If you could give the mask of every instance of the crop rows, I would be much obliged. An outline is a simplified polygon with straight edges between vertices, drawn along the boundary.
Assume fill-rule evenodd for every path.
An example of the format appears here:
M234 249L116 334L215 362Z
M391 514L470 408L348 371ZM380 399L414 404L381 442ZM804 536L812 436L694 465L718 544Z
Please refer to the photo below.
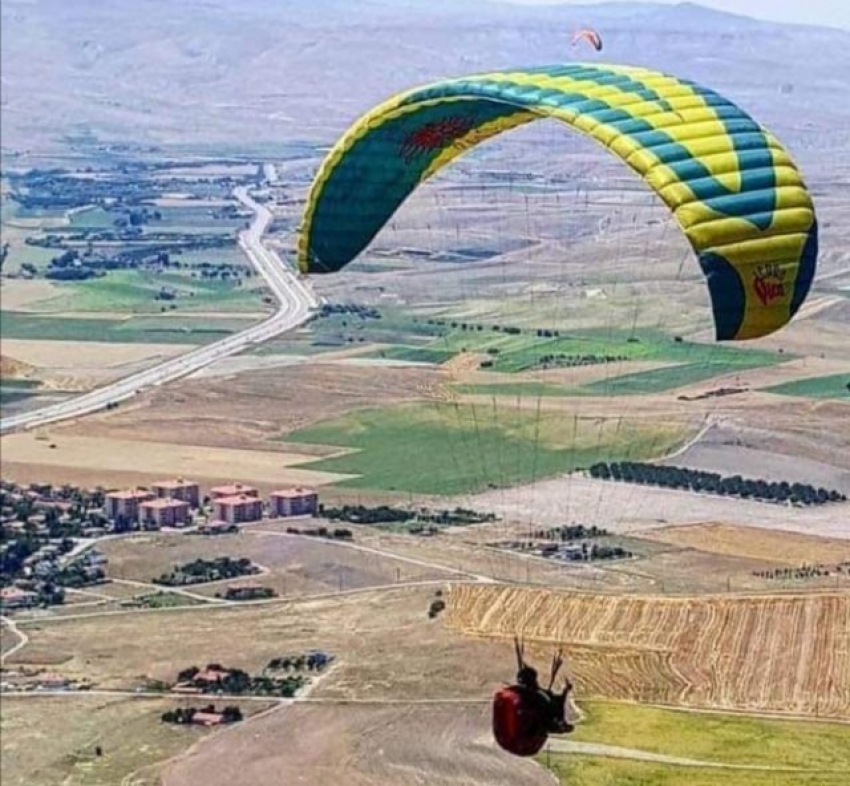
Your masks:
M464 585L451 588L446 615L447 624L463 633L491 637L524 636L531 652L544 659L555 644L564 644L579 694L584 697L611 698L666 704L850 718L850 593L829 593L776 596L686 598L599 596L518 588Z

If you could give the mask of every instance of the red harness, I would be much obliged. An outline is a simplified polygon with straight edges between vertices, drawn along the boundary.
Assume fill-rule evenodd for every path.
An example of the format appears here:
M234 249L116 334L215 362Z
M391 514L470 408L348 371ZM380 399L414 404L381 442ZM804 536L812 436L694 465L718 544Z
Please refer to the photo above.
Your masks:
M533 756L541 750L547 739L545 720L515 686L500 689L495 695L493 705L493 731L496 741L502 748L515 755L522 756Z

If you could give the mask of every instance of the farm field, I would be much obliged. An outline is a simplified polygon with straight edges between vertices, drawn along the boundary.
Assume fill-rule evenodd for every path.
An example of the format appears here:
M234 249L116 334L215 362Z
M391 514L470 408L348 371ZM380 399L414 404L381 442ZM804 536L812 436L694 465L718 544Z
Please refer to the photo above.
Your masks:
M208 317L196 318L188 317L176 318L165 315L118 318L94 318L47 316L4 310L2 316L3 338L69 342L92 341L126 344L143 343L182 344L204 344L217 340L252 324L256 320L225 317L212 319Z
M809 770L840 770L850 768L850 726L845 724L792 721L764 717L695 712L615 702L588 701L580 703L582 719L572 734L565 738L567 742L598 743L670 756L735 765L760 766Z
M767 392L784 395L804 397L819 399L839 399L843 400L850 399L850 365L845 373L793 381L767 388Z
M464 634L508 638L521 631L530 643L565 643L571 651L573 667L584 696L706 708L777 712L837 718L850 717L850 592L764 596L699 596L691 598L586 596L527 589L456 585L449 594L447 624Z
M159 314L165 311L170 315L202 311L222 313L245 311L262 312L264 307L261 301L262 283L249 280L240 286L227 282L196 279L184 274L137 271L112 271L105 277L58 285L56 296L39 304L38 313L51 314L97 313L102 312L132 314ZM165 289L175 296L167 300L156 297Z
M649 425L612 421L602 424L565 420L547 413L539 416L529 411L496 411L472 405L430 404L360 412L326 423L321 423L287 435L289 441L354 448L359 452L319 462L314 469L360 475L357 479L343 481L345 486L439 494L453 494L481 490L490 485L505 486L589 465L595 461L662 455L684 440L686 433L679 426Z
M346 480L347 476L313 469L306 465L317 460L315 455L299 453L297 446L291 446L290 452L212 448L189 444L182 445L178 451L173 444L79 436L66 436L57 432L52 433L50 442L40 438L38 432L22 432L5 435L0 439L5 463L74 468L78 470L97 470L126 473L142 470L147 475L154 473L167 477L195 477L201 479L229 477L235 480L260 482L281 485L325 485Z
M760 529L756 527L739 527L720 524L706 524L681 527L660 528L646 532L642 537L660 542L713 553L762 560L779 565L798 566L802 564L834 564L850 560L850 541L809 536L800 534Z
M672 525L704 524L708 522L763 528L845 540L850 539L850 533L845 522L850 503L796 509L791 517L784 506L725 497L600 480L574 474L564 477L546 479L521 487L486 491L481 494L456 496L451 503L467 507L488 510L517 525L519 531L530 526L554 526L563 524L565 518L588 519L614 533L640 536L649 531Z
M821 771L803 772L796 771L784 772L778 771L707 767L673 765L609 757L594 757L576 754L566 756L555 754L547 759L550 768L563 786L610 786L614 784L649 784L661 786L843 786L844 774L840 772L825 773Z

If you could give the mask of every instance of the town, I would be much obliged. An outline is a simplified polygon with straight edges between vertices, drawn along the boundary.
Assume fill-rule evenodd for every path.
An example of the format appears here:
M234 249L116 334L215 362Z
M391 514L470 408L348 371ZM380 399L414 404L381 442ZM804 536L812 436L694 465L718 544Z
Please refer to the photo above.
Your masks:
M180 478L154 483L150 487L108 491L34 483L23 487L9 480L0 481L0 607L3 611L63 604L66 589L104 582L106 558L95 546L99 540L139 531L178 530L191 534L213 536L237 532L240 525L271 519L312 516L318 512L318 495L314 489L296 487L274 491L264 501L256 488L238 483L210 488L203 497L198 483ZM228 596L237 599L271 597L268 589L239 587L228 592ZM228 573L219 565L223 578L249 572L243 567Z

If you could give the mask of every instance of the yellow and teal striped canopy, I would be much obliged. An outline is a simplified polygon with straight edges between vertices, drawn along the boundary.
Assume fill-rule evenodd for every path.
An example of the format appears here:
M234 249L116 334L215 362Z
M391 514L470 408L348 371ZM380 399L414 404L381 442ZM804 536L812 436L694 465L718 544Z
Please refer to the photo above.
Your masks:
M817 254L817 223L812 200L796 166L779 141L732 102L693 82L642 68L577 63L490 73L443 81L397 95L362 117L341 137L322 164L312 186L299 235L298 262L302 273L336 272L358 256L417 186L471 147L498 134L540 118L557 118L600 142L641 175L672 211L695 251L708 283L718 340L739 340L765 336L786 324L803 304L814 278Z

